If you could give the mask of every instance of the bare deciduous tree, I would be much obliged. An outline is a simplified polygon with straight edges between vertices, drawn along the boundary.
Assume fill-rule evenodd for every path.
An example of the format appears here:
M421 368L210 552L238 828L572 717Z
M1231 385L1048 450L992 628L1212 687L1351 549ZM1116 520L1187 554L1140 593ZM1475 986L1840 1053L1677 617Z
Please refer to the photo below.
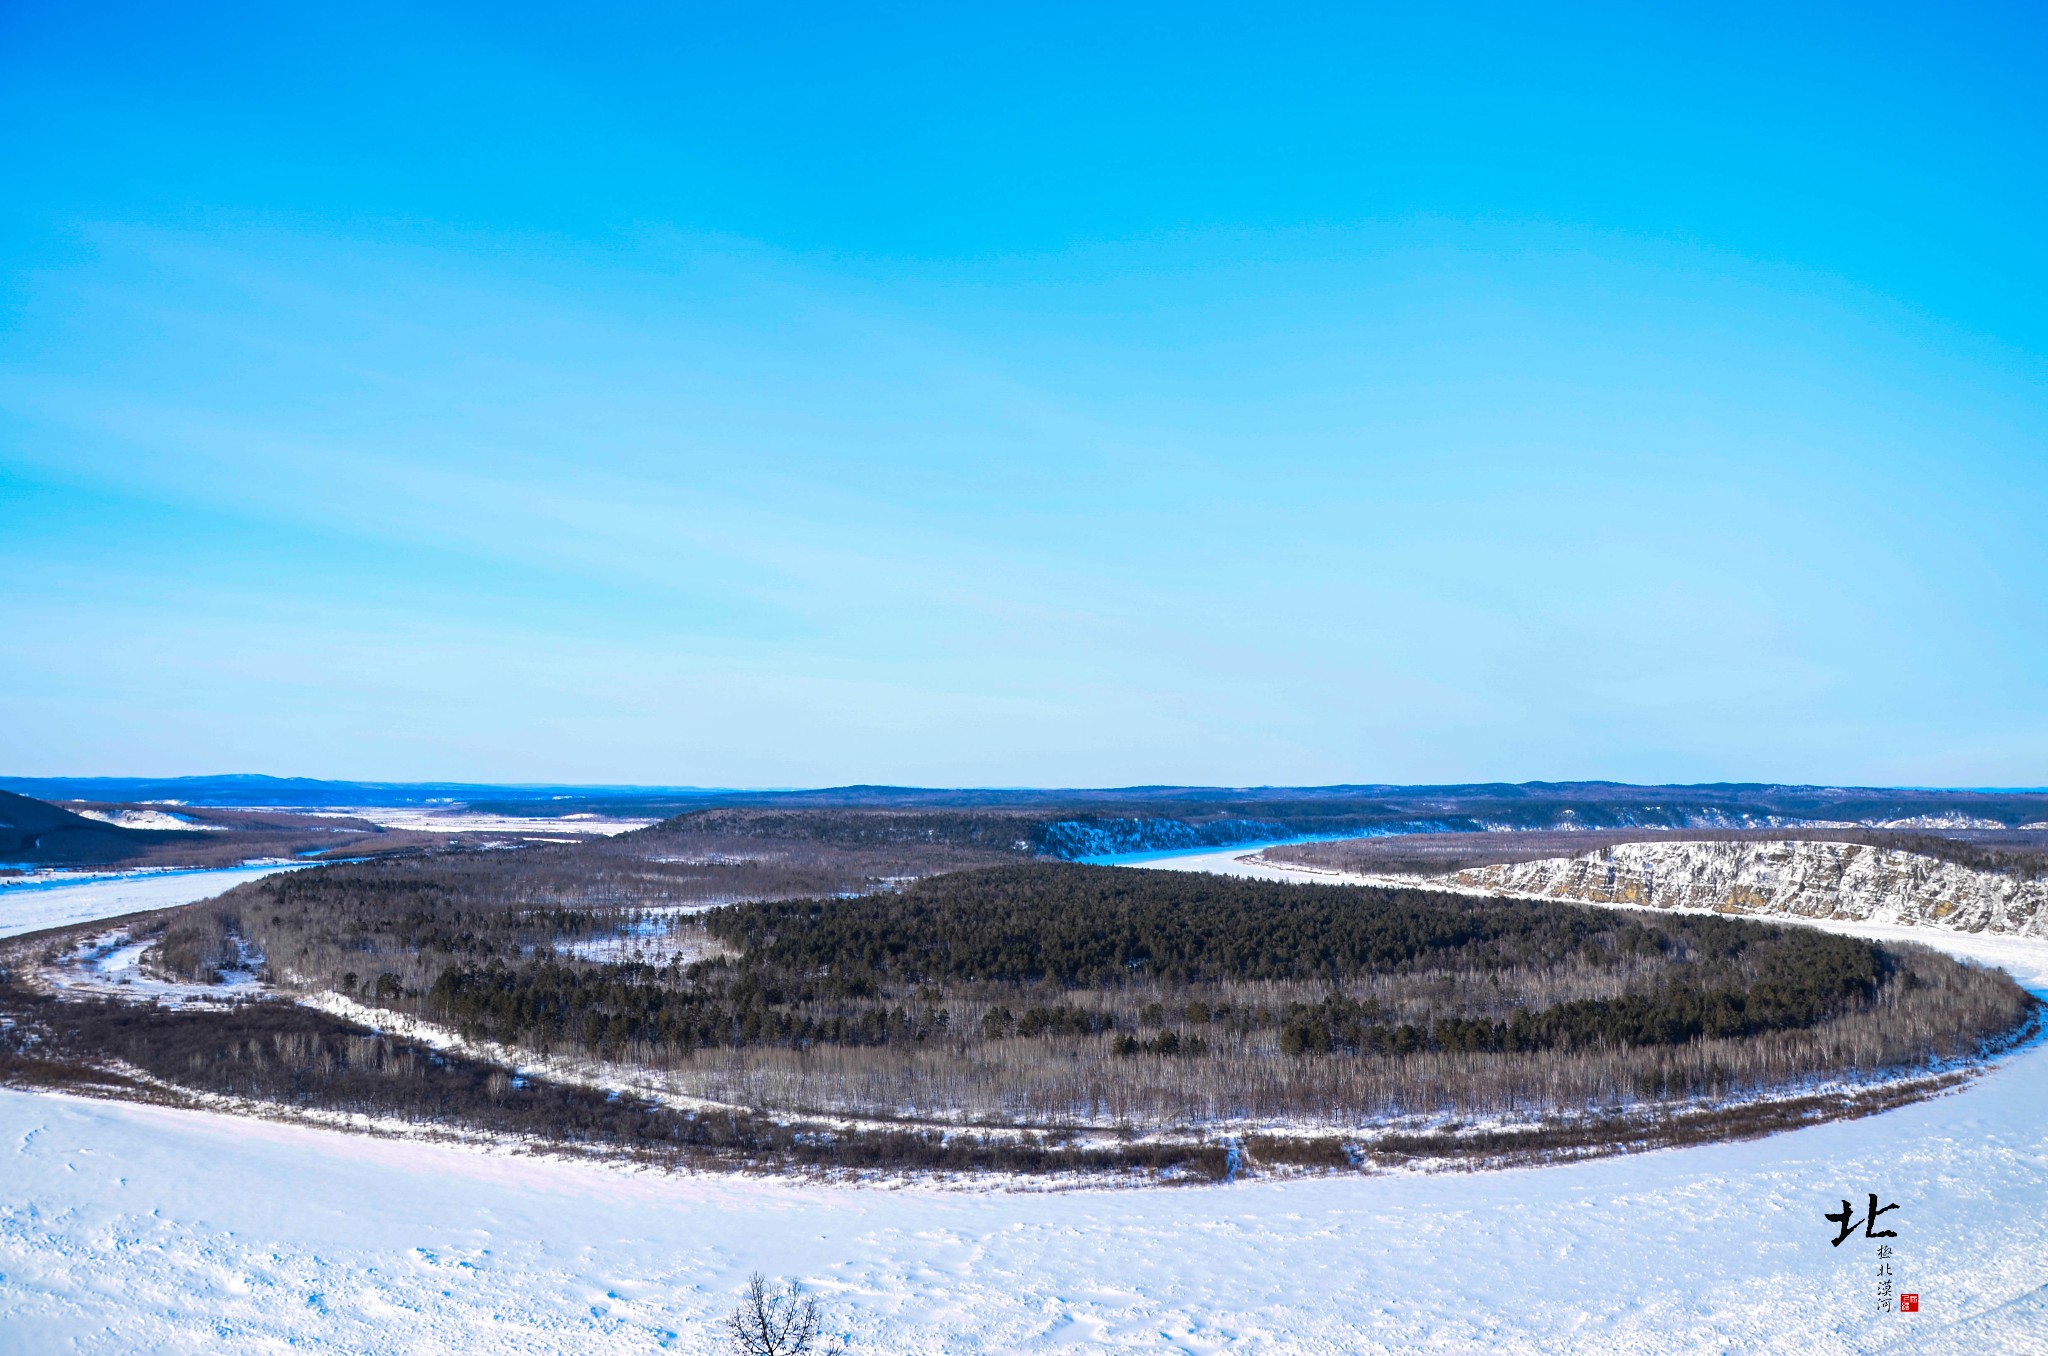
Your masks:
M726 1321L733 1340L733 1350L743 1356L801 1356L812 1351L823 1316L818 1299L804 1293L801 1284L792 1280L782 1294L770 1290L763 1275L757 1272L750 1277L747 1293Z

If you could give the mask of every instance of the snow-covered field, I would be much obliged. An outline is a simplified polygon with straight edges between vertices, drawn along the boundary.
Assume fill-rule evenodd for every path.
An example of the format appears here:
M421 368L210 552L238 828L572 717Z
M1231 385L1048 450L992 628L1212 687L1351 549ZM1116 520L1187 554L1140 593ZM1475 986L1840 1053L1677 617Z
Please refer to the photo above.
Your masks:
M611 836L651 825L658 821L651 818L622 818L583 813L551 817L530 817L474 812L464 809L442 809L407 807L338 807L325 810L295 810L290 813L364 820L386 828L449 833L502 832L528 834L559 834L574 837Z
M1114 1347L1137 1351L1854 1352L2048 1352L2048 1259L2039 1222L2048 1200L2048 1049L2036 1044L1958 1093L1878 1116L1758 1140L1549 1168L1466 1175L1361 1177L1137 1190L1011 1191L808 1186L779 1180L679 1177L362 1137L209 1114L0 1092L0 1351L632 1352L721 1350L715 1324L753 1269L811 1284L854 1351L971 1353ZM1878 1242L1858 1234L1836 1249L1827 1213L1874 1192L1889 1204L1896 1289L1920 1295L1919 1314L1877 1312ZM2000 958L2036 991L2048 990L2048 943L2006 940ZM1949 947L1965 939L1917 928L1914 939Z
M187 816L151 809L131 809L112 811L104 811L79 807L71 811L84 818L100 821L125 828L152 831L229 831L228 825L196 821Z
M67 873L18 878L0 882L0 938L135 912L172 907L210 898L242 883L281 870L295 869L296 863L263 863L228 869L101 874Z

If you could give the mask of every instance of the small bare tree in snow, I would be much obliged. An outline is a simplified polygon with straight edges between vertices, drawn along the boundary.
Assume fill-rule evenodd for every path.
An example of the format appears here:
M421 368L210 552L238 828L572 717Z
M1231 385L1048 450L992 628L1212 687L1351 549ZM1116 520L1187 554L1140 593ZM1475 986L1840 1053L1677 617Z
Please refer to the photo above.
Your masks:
M764 1277L758 1272L751 1275L746 1295L726 1321L733 1340L733 1350L743 1356L801 1356L812 1351L822 1319L822 1309L816 1297L805 1294L801 1285L792 1280L781 1294L770 1290Z

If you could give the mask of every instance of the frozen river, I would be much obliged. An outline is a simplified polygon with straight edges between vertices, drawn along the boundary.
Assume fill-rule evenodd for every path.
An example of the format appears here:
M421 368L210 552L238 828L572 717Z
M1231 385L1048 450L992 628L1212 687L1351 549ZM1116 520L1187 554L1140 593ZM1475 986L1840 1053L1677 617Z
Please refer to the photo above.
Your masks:
M1323 1352L2048 1352L2048 1263L2039 1220L2048 1200L2048 1055L2037 1044L1959 1093L1896 1111L1758 1140L1551 1168L1468 1175L1359 1177L1157 1189L1012 1192L832 1187L718 1177L671 1177L118 1104L0 1092L0 1351L707 1352L723 1350L715 1325L753 1269L812 1285L854 1352L1172 1351ZM1889 1205L1896 1288L1921 1296L1918 1314L1877 1312L1878 1244L1858 1234L1838 1248L1826 1213L1875 1191ZM2048 988L2048 943L2005 943L2002 958L2037 992Z
M283 870L300 869L298 864L271 862L226 869L65 875L17 878L0 882L0 938L88 921L190 903L213 897L241 883Z

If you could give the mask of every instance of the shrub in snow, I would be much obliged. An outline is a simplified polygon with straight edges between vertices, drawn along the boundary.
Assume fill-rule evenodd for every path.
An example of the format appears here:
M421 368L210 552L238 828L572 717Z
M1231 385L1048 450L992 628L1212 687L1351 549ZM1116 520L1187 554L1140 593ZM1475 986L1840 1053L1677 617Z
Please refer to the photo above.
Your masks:
M745 1296L726 1321L733 1340L733 1350L743 1356L801 1356L812 1351L823 1316L817 1298L805 1294L800 1284L792 1280L781 1294L771 1291L761 1273L752 1274Z

